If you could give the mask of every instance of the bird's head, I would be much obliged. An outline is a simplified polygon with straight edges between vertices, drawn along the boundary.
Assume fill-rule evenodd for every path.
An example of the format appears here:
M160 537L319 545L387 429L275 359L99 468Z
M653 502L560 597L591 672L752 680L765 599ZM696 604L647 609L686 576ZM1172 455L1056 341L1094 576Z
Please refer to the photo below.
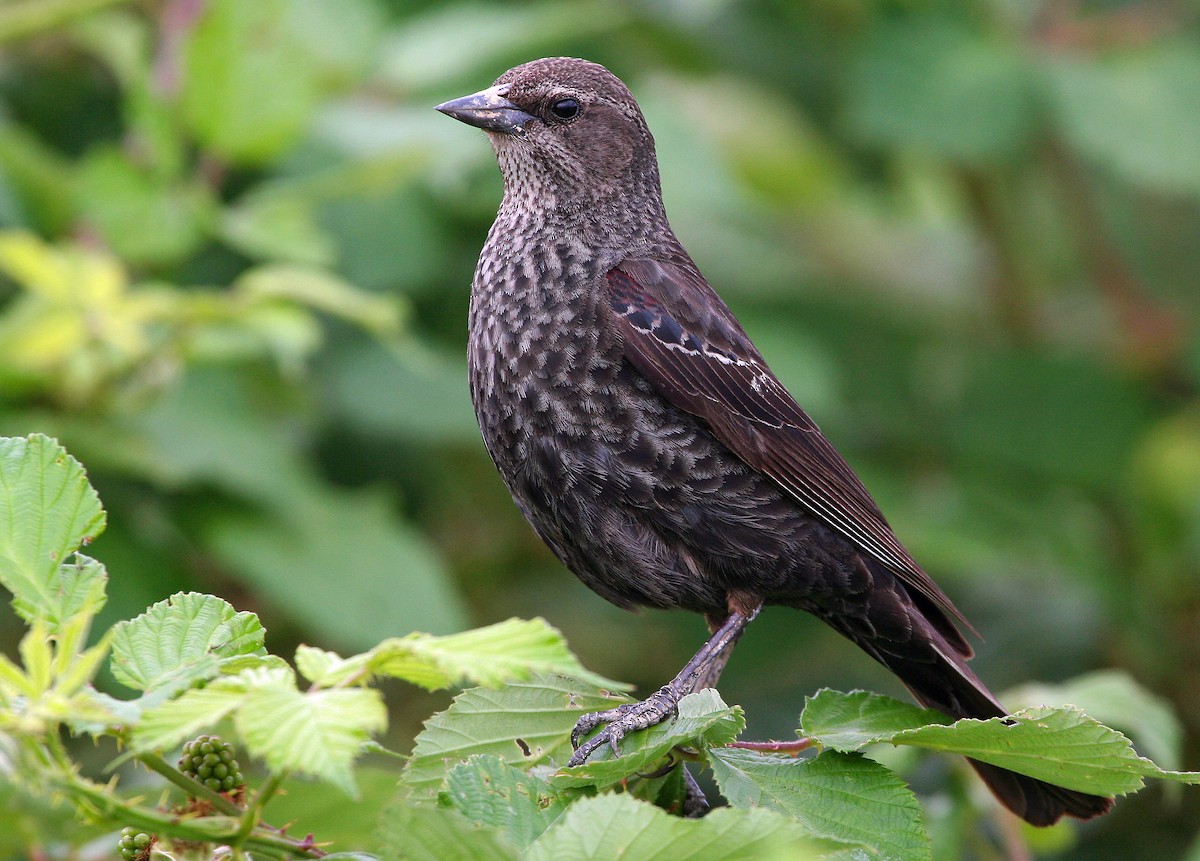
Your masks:
M654 143L639 107L624 83L601 65L574 58L547 58L530 62L504 72L489 89L436 106L439 111L488 133L505 180L506 193L520 198L536 198L541 205L568 210L580 210L621 196L642 195L657 203L660 194Z

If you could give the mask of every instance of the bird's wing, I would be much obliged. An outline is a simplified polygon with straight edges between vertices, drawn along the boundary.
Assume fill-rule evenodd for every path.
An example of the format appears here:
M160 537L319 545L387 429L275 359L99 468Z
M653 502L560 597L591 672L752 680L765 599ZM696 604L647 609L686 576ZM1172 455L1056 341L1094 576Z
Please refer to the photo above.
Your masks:
M633 366L673 404L705 421L725 446L752 467L771 477L805 508L970 629L964 617L901 545L862 482L768 367L725 304L694 267L645 259L627 259L606 274L607 302L624 342L624 353Z

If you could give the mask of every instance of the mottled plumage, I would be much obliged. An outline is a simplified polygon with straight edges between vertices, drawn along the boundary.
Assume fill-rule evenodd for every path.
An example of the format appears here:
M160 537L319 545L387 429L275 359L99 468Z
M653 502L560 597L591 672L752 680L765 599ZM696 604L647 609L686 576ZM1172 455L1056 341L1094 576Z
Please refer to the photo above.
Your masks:
M966 664L972 650L956 626L966 621L900 543L860 480L775 377L723 301L708 285L672 232L663 207L653 139L635 101L623 83L600 65L555 57L508 70L490 89L438 107L446 113L488 132L504 178L504 197L483 249L473 284L469 328L470 389L486 447L523 514L560 559L592 589L617 605L688 609L705 615L715 636L674 681L644 703L583 719L576 736L604 723L607 727L580 748L573 763L626 733L664 719L684 692L714 683L737 636L764 604L792 606L817 615L899 676L922 703L956 717L994 717L1004 712ZM1065 813L1085 818L1107 811L1110 800L1053 786L973 762L1003 803L1032 823L1049 824Z

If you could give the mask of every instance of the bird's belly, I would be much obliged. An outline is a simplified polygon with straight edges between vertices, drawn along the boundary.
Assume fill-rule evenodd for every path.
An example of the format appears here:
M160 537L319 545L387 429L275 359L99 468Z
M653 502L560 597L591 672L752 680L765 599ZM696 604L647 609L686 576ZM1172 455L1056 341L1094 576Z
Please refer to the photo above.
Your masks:
M760 593L765 600L795 591L795 562L803 554L807 519L773 482L748 467L720 443L699 420L664 401L628 364L618 363L552 386L475 386L476 406L485 443L512 495L529 522L564 563L592 589L617 604L684 608L723 617L731 589Z

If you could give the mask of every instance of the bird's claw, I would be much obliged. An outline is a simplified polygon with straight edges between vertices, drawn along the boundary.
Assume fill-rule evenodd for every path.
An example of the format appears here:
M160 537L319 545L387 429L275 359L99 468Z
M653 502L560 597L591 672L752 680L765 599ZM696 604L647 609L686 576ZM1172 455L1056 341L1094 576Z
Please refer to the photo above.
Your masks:
M575 751L568 763L571 767L582 765L596 750L608 743L615 757L619 755L618 743L626 734L649 728L662 722L676 713L679 695L668 685L641 702L622 705L605 711L585 714L577 722L571 733L571 742ZM604 729L584 742L583 737L602 724Z

